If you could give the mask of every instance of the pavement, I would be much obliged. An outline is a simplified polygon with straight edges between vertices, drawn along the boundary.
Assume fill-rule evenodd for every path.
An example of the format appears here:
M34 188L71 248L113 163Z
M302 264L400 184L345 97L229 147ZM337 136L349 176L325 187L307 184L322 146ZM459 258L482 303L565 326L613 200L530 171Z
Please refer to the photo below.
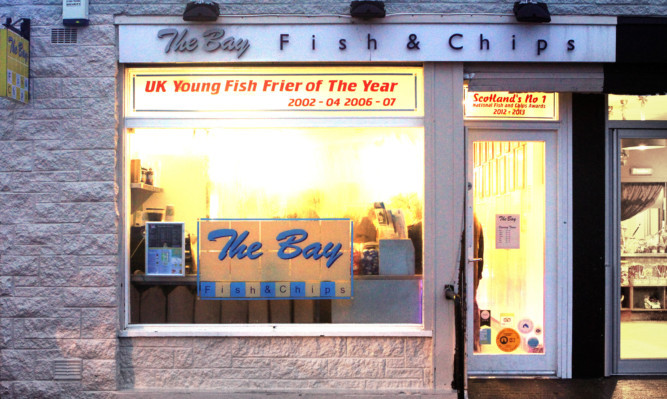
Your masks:
M508 378L470 378L465 398L471 399L667 399L667 374L666 376L612 377L593 379ZM310 399L459 399L460 395L453 391L424 391L418 392L402 391L350 391L346 392L336 391L305 390L300 392L268 391L222 392L218 390L208 391L151 391L134 390L118 392L118 399L128 398L139 399Z
M626 377L624 376L593 379L538 379L534 378L526 379L515 378L511 379L470 379L468 386L468 399L550 399L554 398L567 399L667 399L667 376Z

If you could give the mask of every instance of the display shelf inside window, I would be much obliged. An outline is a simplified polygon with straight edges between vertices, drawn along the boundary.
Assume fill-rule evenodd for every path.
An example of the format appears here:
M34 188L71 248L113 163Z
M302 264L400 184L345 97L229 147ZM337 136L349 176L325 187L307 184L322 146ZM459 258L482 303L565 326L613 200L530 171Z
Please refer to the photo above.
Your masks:
M628 313L621 318L628 320L660 320L667 319L667 255L658 253L647 253L645 254L623 254L621 258L621 310Z

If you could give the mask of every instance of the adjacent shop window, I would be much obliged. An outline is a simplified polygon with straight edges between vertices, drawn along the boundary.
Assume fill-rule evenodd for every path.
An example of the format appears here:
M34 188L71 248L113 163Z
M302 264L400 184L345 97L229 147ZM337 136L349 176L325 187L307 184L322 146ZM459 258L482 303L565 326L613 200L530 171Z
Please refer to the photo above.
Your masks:
M667 170L664 161L667 156L667 138L664 133L656 136L654 131L644 130L644 136L625 137L621 139L620 180L620 217L616 224L620 230L620 359L667 359L667 345L662 338L653 339L649 337L664 337L667 332L667 323L665 319L665 309L667 309L667 236L665 188L667 183ZM654 136L646 136L650 132Z
M667 120L667 96L663 95L645 96L647 95L608 95L608 116L609 120L621 120L648 121L652 120L656 121Z
M349 127L349 113L368 111L377 113L383 101L391 108L391 82L368 83L375 75L364 76L364 69L327 71L331 74L342 72L339 77L317 76L318 68L309 68L307 83L322 80L320 87L351 90L344 73L353 73L361 91L329 96L328 91L313 95L320 107L350 98L364 98L364 105L345 108L346 122L339 127L286 127L284 121L271 128L232 127L200 128L135 128L126 130L126 158L129 202L127 219L130 223L127 246L130 290L130 324L198 323L223 324L258 323L422 323L422 219L424 176L424 132L422 127ZM224 221L226 227L250 232L262 230L267 237L274 237L291 226L307 221L318 228L324 238L332 227L326 221L343 220L352 225L348 252L344 253L354 294L350 297L325 299L320 296L296 298L263 297L247 298L255 287L276 289L286 279L324 286L335 282L316 281L300 263L289 264L278 274L271 270L268 261L256 274L251 272L253 266L239 262L225 271L225 279L249 289L241 300L219 293L203 298L201 281L218 279L218 274L201 275L201 257L213 255L199 250L206 238L201 229L202 220ZM268 79L278 81L264 70L264 75L254 70L251 79L258 91L236 95L242 113L253 102L263 109L255 114L262 118L281 98L265 99L260 90ZM165 102L148 109L154 119L158 109L176 107L177 103ZM225 113L225 108L209 103L207 112ZM159 77L157 86L170 88L170 78ZM336 125L335 112L327 111L328 125ZM227 80L240 80L223 76L218 87L223 92ZM403 98L400 112L414 112ZM287 83L299 83L299 77L279 77ZM202 83L211 76L200 74L195 79ZM218 281L217 287L229 288L229 281ZM253 240L242 241L239 237L238 245L248 247ZM135 102L130 104L135 110L148 104ZM279 112L291 117L288 105ZM377 92L363 92L364 83L369 91L373 87ZM295 98L306 98L304 93L297 92ZM132 99L147 93L133 93ZM408 78L414 90L414 77ZM234 83L228 83L228 89L234 90ZM250 256L237 257L249 262ZM142 82L143 89L150 88L149 84ZM397 72L390 68L383 72Z

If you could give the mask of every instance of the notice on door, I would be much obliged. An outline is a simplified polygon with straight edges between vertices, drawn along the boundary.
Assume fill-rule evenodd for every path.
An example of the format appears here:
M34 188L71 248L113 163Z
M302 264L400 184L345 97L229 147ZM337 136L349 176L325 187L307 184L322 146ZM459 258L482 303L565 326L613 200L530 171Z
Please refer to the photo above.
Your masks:
M520 214L496 214L496 249L520 249Z

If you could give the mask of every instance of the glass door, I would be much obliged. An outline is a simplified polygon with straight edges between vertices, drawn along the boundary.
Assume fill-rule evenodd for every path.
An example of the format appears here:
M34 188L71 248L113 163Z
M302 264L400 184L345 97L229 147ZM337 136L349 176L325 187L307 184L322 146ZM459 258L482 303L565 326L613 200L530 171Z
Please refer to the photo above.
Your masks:
M620 155L618 165L620 185L616 187L618 195L618 214L616 223L619 233L616 253L620 261L616 270L616 302L621 308L617 312L616 335L617 373L626 374L666 373L667 369L667 266L667 202L665 193L667 176L667 130L649 130L619 129L617 137Z
M499 130L472 130L468 131L468 178L466 239L467 253L467 288L468 374L473 375L556 375L556 311L557 257L556 216L557 212L556 155L556 132L518 132Z

